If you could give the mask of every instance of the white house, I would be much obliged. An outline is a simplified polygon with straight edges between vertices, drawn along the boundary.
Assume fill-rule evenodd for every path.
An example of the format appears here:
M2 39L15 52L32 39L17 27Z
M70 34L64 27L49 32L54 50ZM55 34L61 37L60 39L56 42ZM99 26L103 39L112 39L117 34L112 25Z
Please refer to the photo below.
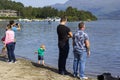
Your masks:
M0 17L17 17L17 11L13 10L0 10Z

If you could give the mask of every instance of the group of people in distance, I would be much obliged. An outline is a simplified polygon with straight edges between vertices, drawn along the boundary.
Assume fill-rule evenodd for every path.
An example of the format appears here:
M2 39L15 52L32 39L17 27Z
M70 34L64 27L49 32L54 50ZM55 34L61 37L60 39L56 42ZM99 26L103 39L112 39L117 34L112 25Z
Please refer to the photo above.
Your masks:
M60 23L57 27L58 41L59 55L58 64L58 68L59 74L64 75L66 75L68 73L66 69L66 61L68 56L69 50L69 38L72 38L73 40L73 51L74 55L73 68L73 75L74 77L78 77L79 74L79 78L82 79L87 79L89 78L85 76L85 67L87 55L89 58L90 54L90 44L88 35L89 34L85 33L84 29L85 31L85 24L84 22L80 22L78 25L78 29L73 35L72 33L70 29L71 28L69 28L65 25L67 21L67 19L65 16L61 18Z
M80 79L87 79L89 78L85 76L85 66L87 57L91 56L90 55L90 44L88 34L84 31L85 29L85 24L84 22L80 22L78 25L78 30L73 34L70 29L70 28L66 26L67 19L64 15L64 17L61 17L60 23L57 27L58 43L59 52L58 65L58 70L59 74L64 75L68 74L67 70L66 69L66 61L68 56L69 50L69 38L72 38L73 40L73 44L72 42L73 48L74 57L73 64L73 75L74 77L78 77L78 75ZM16 42L15 33L17 31L21 30L20 24L16 24L14 21L10 21L8 25L7 26L5 34L5 36L2 40L4 44L4 49L5 47L7 48L8 62L11 63L16 63L16 60L14 52ZM46 49L45 50L45 46L46 45L42 44L39 49L34 53L37 53L38 55L38 64L40 64L40 60L42 60L42 64L45 65L44 60L44 52Z

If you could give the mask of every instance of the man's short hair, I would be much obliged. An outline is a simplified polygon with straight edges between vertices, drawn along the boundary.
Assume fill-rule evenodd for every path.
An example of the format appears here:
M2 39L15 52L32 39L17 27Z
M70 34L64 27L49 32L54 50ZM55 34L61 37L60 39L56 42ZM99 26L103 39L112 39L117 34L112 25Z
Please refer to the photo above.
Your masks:
M84 22L80 22L78 25L79 30L80 29L84 27L85 23Z
M66 16L62 16L60 22L62 22L67 21L67 17Z
M9 22L10 25L14 24L14 21L12 20L10 21Z

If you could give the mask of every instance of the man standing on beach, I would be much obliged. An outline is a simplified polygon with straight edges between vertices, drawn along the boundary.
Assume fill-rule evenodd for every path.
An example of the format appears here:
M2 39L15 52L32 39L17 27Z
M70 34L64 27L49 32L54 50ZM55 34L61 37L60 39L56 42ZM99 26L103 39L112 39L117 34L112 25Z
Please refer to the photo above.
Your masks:
M61 18L60 23L57 27L58 41L59 54L58 65L59 74L63 75L67 74L66 67L66 60L68 56L69 50L69 38L72 38L72 33L68 27L66 26L65 25L67 21L67 19L65 16Z
M85 26L84 22L80 22L82 23L79 23L78 28L80 29L76 32L75 33L73 36L73 47L74 57L73 70L74 72L73 73L74 77L77 77L78 73L78 65L79 67L79 75L80 79L88 79L88 77L86 77L84 73L85 69L86 59L88 55L89 58L90 54L90 44L88 35L84 32L85 28Z

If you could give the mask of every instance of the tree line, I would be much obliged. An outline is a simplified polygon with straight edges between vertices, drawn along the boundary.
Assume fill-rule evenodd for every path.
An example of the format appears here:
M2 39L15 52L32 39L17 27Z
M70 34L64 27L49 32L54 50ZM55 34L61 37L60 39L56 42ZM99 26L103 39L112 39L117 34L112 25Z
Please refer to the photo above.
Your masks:
M15 10L19 13L17 13L20 19L21 18L29 18L27 19L39 18L43 19L49 17L60 17L64 15L67 16L69 21L74 21L85 20L89 20L87 19L92 20L97 20L97 17L90 12L89 11L79 10L77 8L73 8L70 6L65 10L60 10L50 7L52 6L47 6L42 8L40 7L36 8L31 6L25 7L22 3L13 1L11 0L0 0L0 10L5 9L5 10L8 9Z

